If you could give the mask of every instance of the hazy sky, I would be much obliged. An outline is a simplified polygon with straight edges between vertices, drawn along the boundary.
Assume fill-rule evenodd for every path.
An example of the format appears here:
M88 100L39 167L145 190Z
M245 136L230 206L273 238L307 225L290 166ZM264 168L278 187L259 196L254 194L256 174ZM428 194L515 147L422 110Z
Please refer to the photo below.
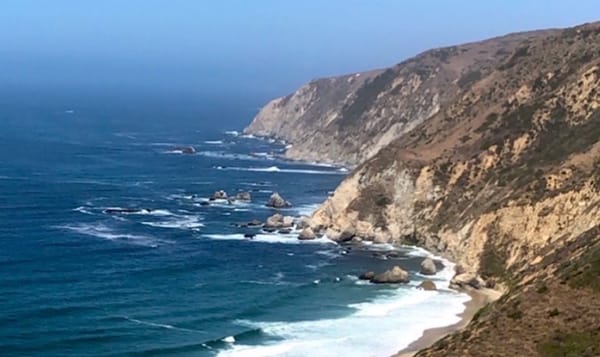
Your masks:
M521 30L567 26L600 19L600 3L596 0L535 1L531 0L458 1L344 0L161 0L2 0L0 6L0 87L26 86L47 88L78 87L172 90L195 92L251 92L266 96L284 94L311 78L391 65L428 48L470 41Z

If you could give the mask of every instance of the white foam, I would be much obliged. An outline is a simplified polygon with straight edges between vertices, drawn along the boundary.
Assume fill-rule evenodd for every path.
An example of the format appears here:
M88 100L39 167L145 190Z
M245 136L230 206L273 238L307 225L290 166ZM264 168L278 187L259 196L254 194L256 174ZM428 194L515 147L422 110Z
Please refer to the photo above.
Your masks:
M154 327L159 328L178 330L192 332L199 332L201 331L177 327L172 325L167 324L157 323L131 318L127 316L123 316L124 319L138 324Z
M74 209L72 210L78 212L90 215L91 215L95 214L89 210L88 207L81 206Z
M104 207L103 211L111 210L115 211L115 214L130 215L138 215L161 216L174 216L176 215L168 210L162 209L141 209L129 212L128 209L130 208L114 207Z
M162 228L183 229L196 229L201 227L205 227L203 223L199 222L199 218L195 216L177 216L174 218L169 220L156 222L148 222L150 221L141 222L142 224L154 227Z
M228 343L235 343L235 338L232 336L228 336L224 338L223 337L222 341Z
M206 144L215 145L217 145L223 144L223 141L219 140L208 140L203 142Z
M230 130L232 131L225 131L225 134L233 136L239 136L239 132L234 130Z
M226 170L245 171L262 172L285 173L310 174L319 174L338 175L343 174L337 170L333 171L314 170L306 169L282 169L276 166L271 166L269 167L251 167L247 168L241 167L221 167L220 169Z
M259 160L259 158L251 155L245 154L232 153L221 151L200 151L195 154L206 157L229 160Z
M313 213L319 208L321 204L305 204L307 205L302 205L295 208L296 212L301 216L312 216Z
M245 240L254 242L267 243L299 244L336 244L333 241L326 238L320 238L312 240L299 240L297 234L256 234L252 239L244 237L244 234L205 234L204 237L217 240Z
M93 224L80 224L56 226L55 228L67 230L81 234L95 237L113 241L118 240L126 241L133 244L151 247L157 247L161 243L171 243L170 241L160 240L150 236L124 233L118 232L111 228L99 223Z
M251 328L260 328L264 333L282 339L262 345L250 345L234 344L217 355L221 357L234 356L313 356L320 357L389 356L406 347L412 342L418 339L426 329L451 325L461 320L458 316L464 309L464 303L470 299L468 295L450 290L428 291L419 290L411 286L405 286L388 292L370 301L348 305L355 311L348 316L343 318L293 322L275 322L237 321L238 324ZM448 284L452 274L452 264L444 260L445 269L435 277L443 282L439 285ZM368 282L356 281L357 284L368 284Z

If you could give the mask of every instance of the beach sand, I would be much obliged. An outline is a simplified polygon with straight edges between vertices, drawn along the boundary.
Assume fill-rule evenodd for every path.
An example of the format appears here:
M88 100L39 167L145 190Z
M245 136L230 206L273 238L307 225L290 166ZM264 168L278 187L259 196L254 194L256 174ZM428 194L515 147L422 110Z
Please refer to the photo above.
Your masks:
M391 357L410 357L415 355L420 350L428 347L432 345L437 341L454 332L462 329L468 325L477 311L487 304L500 298L503 293L496 290L488 289L483 289L477 290L471 289L466 291L471 297L471 300L465 303L465 310L459 315L461 319L458 323L444 327L434 328L426 330L420 338L412 343L407 347Z

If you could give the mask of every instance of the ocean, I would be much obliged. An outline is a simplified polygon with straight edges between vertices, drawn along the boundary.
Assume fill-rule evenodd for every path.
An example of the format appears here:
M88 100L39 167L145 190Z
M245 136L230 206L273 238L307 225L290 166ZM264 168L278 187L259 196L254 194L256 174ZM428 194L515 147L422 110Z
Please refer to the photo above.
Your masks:
M0 114L0 354L14 356L111 356L134 355L189 356L387 356L418 339L425 329L456 323L468 296L444 288L452 275L452 264L432 278L442 289L432 292L415 289L421 280L419 264L428 253L418 248L374 245L348 250L324 238L303 242L296 240L297 233L277 234L237 225L255 219L264 220L277 211L264 206L271 192L280 192L294 207L280 211L286 215L309 215L335 188L348 172L341 168L282 160L286 144L242 136L238 132L251 119L256 107L216 111L214 102L210 110L200 110L201 105L101 99L40 100L36 97L4 102ZM381 271L397 264L410 272L411 283L400 286L373 285L356 279L360 273L370 270ZM253 197L250 203L205 202L218 189L232 194L248 190ZM377 259L376 251L398 250L398 258ZM177 146L194 146L195 154L183 154ZM253 239L244 238L247 233L257 234Z

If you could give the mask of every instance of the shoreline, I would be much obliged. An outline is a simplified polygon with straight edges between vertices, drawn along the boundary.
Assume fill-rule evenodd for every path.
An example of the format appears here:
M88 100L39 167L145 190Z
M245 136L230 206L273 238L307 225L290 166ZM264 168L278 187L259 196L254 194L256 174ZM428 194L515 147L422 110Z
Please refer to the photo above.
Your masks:
M472 299L464 303L465 309L462 313L458 315L462 320L454 324L446 326L433 328L425 330L419 339L415 340L406 347L390 357L412 357L421 350L429 347L436 342L453 333L464 329L471 321L473 317L478 311L489 303L493 302L499 299L503 293L496 290L484 288L479 290L472 289L464 290Z

